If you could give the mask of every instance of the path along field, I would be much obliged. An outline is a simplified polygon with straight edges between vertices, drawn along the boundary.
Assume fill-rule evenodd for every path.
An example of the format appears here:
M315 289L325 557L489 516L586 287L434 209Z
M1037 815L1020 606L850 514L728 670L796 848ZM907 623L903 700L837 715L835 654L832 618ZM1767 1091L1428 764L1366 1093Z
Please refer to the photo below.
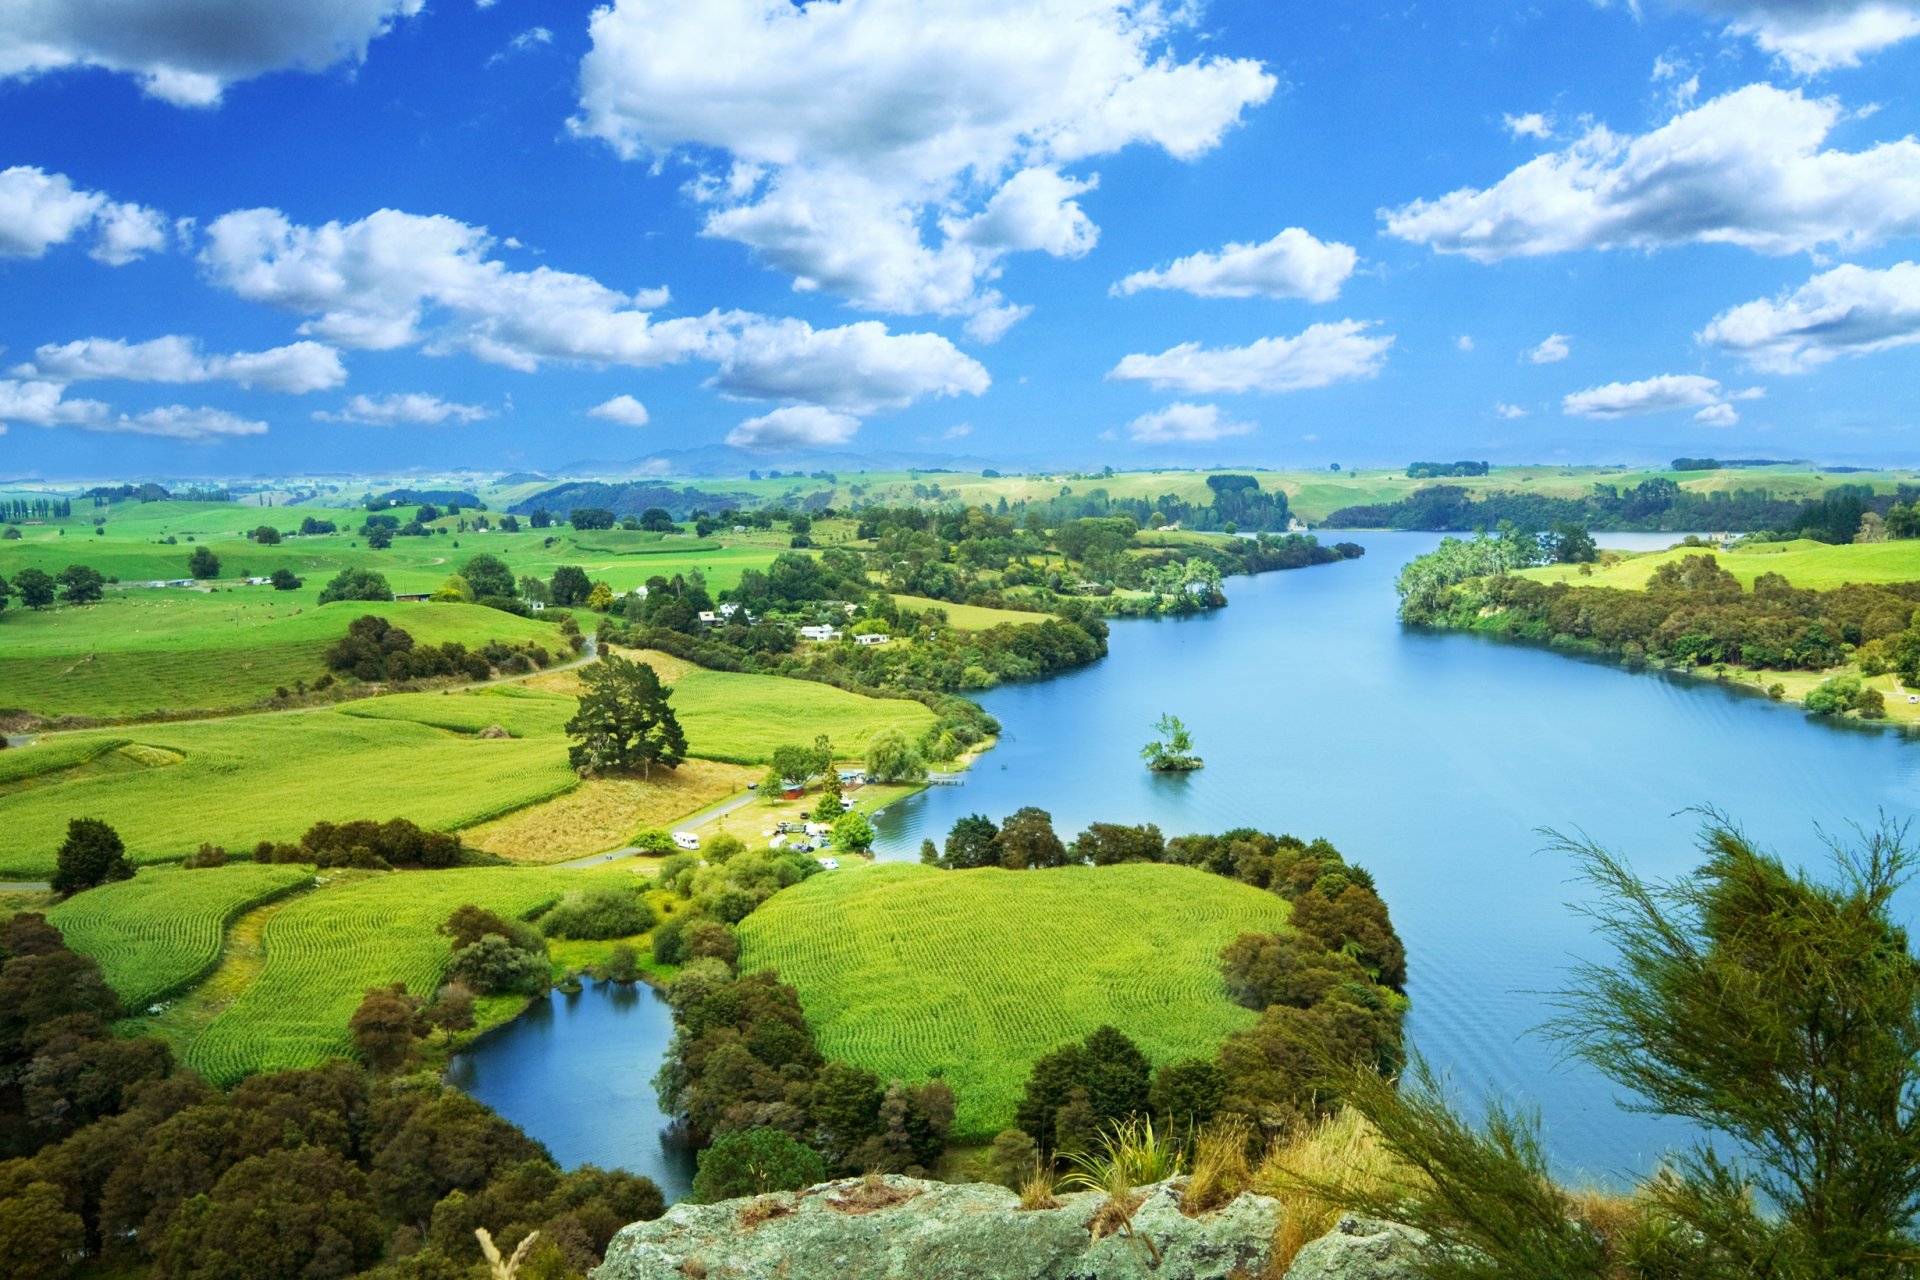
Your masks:
M1827 544L1805 539L1778 543L1755 544L1726 551L1711 548L1685 547L1627 556L1608 566L1595 566L1591 575L1580 575L1577 566L1554 566L1524 571L1524 575L1546 581L1565 581L1574 586L1601 586L1642 590L1660 565L1687 556L1710 553L1748 589L1761 573L1780 573L1796 588L1829 589L1849 583L1869 584L1920 581L1920 539L1869 544Z
M132 1012L192 985L218 964L228 925L243 912L311 882L312 869L293 865L234 864L227 867L187 871L175 868L144 868L133 879L99 887L65 901L48 913L48 919L63 932L68 945L100 961L106 980Z
M742 972L771 967L796 988L823 1051L890 1077L918 1081L939 1070L957 1094L956 1137L982 1141L1009 1124L1032 1063L1043 1053L1109 1023L1135 1039L1154 1063L1211 1054L1228 1034L1251 1024L1256 1015L1228 1000L1218 968L1217 952L1242 932L1279 930L1287 920L1288 904L1270 893L1191 869L1155 864L1013 872L996 869L944 872L909 864L883 864L817 876L779 894L742 923Z

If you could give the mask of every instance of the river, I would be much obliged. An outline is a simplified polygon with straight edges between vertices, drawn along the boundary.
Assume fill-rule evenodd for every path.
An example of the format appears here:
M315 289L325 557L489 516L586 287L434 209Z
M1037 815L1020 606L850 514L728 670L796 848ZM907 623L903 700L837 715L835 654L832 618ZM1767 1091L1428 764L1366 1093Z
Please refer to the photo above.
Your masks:
M1644 673L1482 637L1408 632L1397 623L1392 585L1402 563L1437 544L1438 534L1333 534L1365 545L1362 560L1229 581L1230 607L1192 619L1115 622L1108 659L1065 677L995 690L979 699L1003 723L1003 738L958 788L936 788L890 808L878 823L881 858L908 858L971 811L1000 819L1025 804L1046 808L1066 838L1092 821L1155 822L1168 834L1245 826L1327 839L1374 874L1409 950L1412 1044L1470 1097L1491 1093L1541 1107L1549 1153L1562 1174L1612 1182L1653 1167L1684 1130L1618 1109L1610 1085L1531 1033L1545 1015L1540 993L1563 985L1569 958L1599 954L1584 919L1567 904L1582 894L1540 828L1587 833L1653 877L1679 874L1695 864L1696 806L1714 805L1789 858L1812 863L1824 856L1818 832L1920 810L1920 751L1901 733L1813 724L1798 708L1695 680ZM560 1133L645 1125L649 1116L581 1098L555 1076L576 1048L548 1030L508 1028L482 1051L502 1052L521 1038L551 1046L516 1061L536 1077L537 1106L513 1107L483 1086L476 1092L568 1158ZM1186 720L1208 767L1191 775L1151 775L1136 754L1162 711ZM636 1030L627 1069L636 1085L651 1077L653 1032ZM1602 545L1666 546L1675 536L1612 535Z

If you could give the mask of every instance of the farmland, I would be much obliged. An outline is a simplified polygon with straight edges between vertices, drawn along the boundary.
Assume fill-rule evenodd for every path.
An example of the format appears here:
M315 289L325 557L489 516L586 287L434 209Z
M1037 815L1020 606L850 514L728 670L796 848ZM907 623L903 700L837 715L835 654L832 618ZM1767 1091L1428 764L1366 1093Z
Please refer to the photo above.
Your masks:
M238 864L223 868L190 871L171 868L143 868L134 879L103 886L68 900L49 912L49 921L60 928L70 946L99 960L107 980L129 1009L137 1009L193 984L219 961L228 925L243 912L312 880L311 869L290 865Z
M1580 575L1576 566L1553 566L1525 571L1525 576L1583 586L1600 586L1642 589L1659 565L1710 551L1721 565L1749 588L1761 573L1779 573L1796 587L1824 590L1850 583L1870 584L1920 581L1920 541L1894 541L1872 544L1830 544L1803 539L1785 542L1753 544L1723 551L1717 549L1678 547L1663 551L1623 556L1611 564L1595 566L1591 575Z
M1253 1014L1228 1000L1217 967L1218 950L1243 931L1273 931L1286 921L1288 906L1275 895L1187 868L1155 864L1013 872L991 869L946 873L913 865L887 864L812 878L772 899L742 924L742 969L772 968L795 987L822 1050L888 1077L917 1081L938 1070L957 1092L956 1137L982 1140L1008 1124L1030 1066L1042 1053L1109 1023L1135 1039L1154 1062L1211 1054L1225 1036L1252 1023Z

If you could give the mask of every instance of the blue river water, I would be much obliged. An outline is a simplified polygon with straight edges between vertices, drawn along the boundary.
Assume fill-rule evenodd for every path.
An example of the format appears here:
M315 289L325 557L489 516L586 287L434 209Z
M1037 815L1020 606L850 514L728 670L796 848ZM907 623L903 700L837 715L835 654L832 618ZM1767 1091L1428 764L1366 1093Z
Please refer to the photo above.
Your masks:
M1155 822L1168 834L1247 827L1325 838L1374 874L1409 950L1412 1043L1470 1099L1490 1094L1540 1107L1549 1151L1562 1174L1611 1182L1651 1168L1686 1131L1618 1108L1610 1085L1533 1033L1547 1012L1541 995L1565 984L1569 959L1602 954L1572 903L1584 893L1541 829L1589 835L1655 878L1682 873L1696 862L1697 806L1715 806L1790 860L1819 863L1822 832L1920 811L1920 742L1898 732L1814 724L1797 708L1705 682L1645 673L1481 637L1410 632L1397 622L1392 584L1402 564L1436 544L1437 534L1340 534L1368 548L1362 560L1229 581L1230 607L1192 619L1115 622L1108 659L1063 678L995 690L980 699L1003 724L1003 737L958 787L936 788L890 808L878 822L881 858L909 858L967 812L1001 818L1025 804L1046 808L1066 838L1092 821ZM655 1173L649 1157L621 1153L652 1142L659 1123L650 1089L664 1008L611 1022L586 1010L607 1000L591 990L548 1023L511 1027L474 1052L477 1094L550 1144L563 1161L593 1159ZM1162 711L1184 718L1208 767L1191 775L1151 775L1137 756ZM617 1097L576 1093L581 1048L623 1060L628 1084ZM1606 545L1665 546L1673 537L1613 536Z

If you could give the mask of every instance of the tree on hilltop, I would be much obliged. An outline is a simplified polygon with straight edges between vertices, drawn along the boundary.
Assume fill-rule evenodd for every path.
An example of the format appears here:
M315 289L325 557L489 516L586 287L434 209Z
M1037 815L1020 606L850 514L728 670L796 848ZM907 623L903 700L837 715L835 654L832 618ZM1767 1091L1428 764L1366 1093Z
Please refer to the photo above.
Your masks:
M674 768L684 761L688 742L669 702L671 688L662 684L652 666L610 654L582 671L583 692L576 713L565 726L565 732L576 740L569 750L569 760L576 769L599 773L639 771L649 777L652 766Z

